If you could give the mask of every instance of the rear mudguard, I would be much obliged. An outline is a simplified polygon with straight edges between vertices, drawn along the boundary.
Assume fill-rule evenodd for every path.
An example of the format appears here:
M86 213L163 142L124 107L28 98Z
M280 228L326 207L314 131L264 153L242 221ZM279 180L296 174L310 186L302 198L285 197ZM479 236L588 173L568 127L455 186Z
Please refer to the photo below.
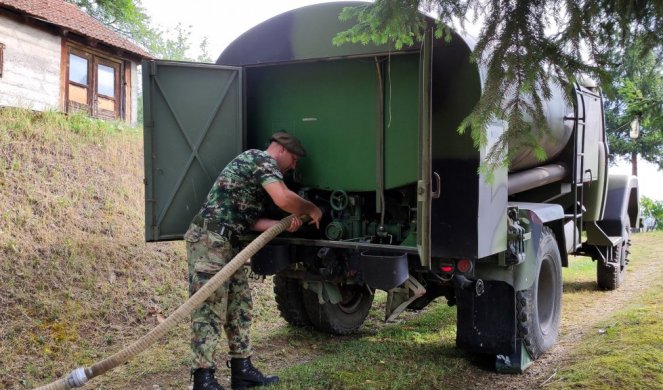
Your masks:
M587 244L596 245L611 246L613 241L608 238L619 236L624 240L628 239L628 227L636 227L639 223L639 193L638 180L636 176L628 175L618 175L614 174L609 176L608 183L608 189L604 214L602 219L593 224L591 223L587 224Z
M454 277L457 306L457 347L473 352L491 354L513 354L516 350L516 292L530 288L535 281L537 270L536 257L543 227L548 225L555 232L558 244L564 241L562 223L564 215L561 206L552 204L519 203L509 203L509 207L518 207L521 224L526 229L525 244L526 260L516 266L503 265L504 253L477 260L475 276L470 280L463 277ZM560 253L567 253L560 248ZM556 235L562 233L562 238Z

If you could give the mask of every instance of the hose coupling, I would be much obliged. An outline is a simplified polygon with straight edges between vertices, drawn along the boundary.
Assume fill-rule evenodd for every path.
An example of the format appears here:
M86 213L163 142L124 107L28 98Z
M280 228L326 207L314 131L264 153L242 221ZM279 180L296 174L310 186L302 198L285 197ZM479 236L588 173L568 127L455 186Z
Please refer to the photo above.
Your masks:
M87 376L83 367L79 367L71 372L67 378L67 384L72 388L78 387L82 387L88 380Z

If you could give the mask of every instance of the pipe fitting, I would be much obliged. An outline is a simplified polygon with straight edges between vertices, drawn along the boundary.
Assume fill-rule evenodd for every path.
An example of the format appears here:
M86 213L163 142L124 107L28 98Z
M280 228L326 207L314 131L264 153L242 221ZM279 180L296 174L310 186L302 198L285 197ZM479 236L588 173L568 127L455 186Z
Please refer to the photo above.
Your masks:
M67 378L67 383L71 388L78 387L82 387L88 380L87 376L83 367L79 367L71 372Z

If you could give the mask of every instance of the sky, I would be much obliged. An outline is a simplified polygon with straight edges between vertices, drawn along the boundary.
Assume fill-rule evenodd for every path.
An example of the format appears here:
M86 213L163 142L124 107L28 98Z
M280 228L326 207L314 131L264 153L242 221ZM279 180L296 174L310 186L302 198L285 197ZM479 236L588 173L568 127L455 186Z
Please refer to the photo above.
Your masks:
M141 4L151 18L154 24L163 29L174 26L180 23L191 31L190 41L192 48L191 57L198 56L198 45L204 37L208 38L209 45L208 50L210 56L214 61L228 44L252 27L272 17L284 12L307 5L328 2L323 0L189 0L185 1L177 0L141 0ZM640 159L639 164L639 176L640 194L656 200L663 200L663 171L657 171L654 165ZM617 165L610 167L610 172L616 173L627 174L631 172L630 163L621 162Z
M205 35L209 42L209 54L214 61L225 47L241 34L252 27L272 17L287 11L307 5L328 2L324 0L189 0L185 1L177 0L140 0L141 4L151 18L154 24L163 28L173 27L180 23L185 27L190 27L193 58L197 56L196 50Z
M638 163L638 180L640 195L656 200L663 201L663 171L657 170L655 165L639 158ZM631 167L630 162L618 162L620 163L609 168L609 173L626 174L631 174Z

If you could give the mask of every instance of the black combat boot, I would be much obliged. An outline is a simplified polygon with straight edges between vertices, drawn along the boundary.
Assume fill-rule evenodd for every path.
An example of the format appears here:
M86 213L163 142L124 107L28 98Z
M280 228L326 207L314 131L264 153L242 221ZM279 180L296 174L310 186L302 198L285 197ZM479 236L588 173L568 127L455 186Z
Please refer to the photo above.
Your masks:
M193 378L193 390L225 390L216 380L214 376L215 369L209 368L200 368L194 370L192 374Z
M233 358L230 360L231 376L231 385L233 390L244 389L249 387L268 386L279 382L279 378L276 376L265 376L257 369L252 364L250 358Z

